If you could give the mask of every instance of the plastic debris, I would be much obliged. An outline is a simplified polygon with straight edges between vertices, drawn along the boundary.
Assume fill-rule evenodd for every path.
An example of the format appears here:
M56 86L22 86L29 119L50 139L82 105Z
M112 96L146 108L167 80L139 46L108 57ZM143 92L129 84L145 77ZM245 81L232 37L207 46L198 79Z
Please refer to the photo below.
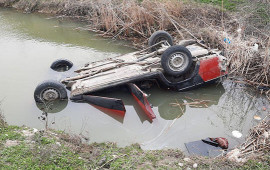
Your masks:
M223 149L228 149L229 144L227 139L225 138L219 137L217 138L209 138L210 140L217 143L219 147L221 147Z
M259 47L260 46L256 43L255 43L252 48L252 50L257 52Z
M198 166L197 162L196 164L195 162L193 165L193 168L197 168Z
M268 139L270 136L270 132L266 132L266 130L263 134L263 136L266 138L264 139Z
M224 42L230 44L231 44L231 42L229 38L224 38Z
M232 135L237 138L241 138L242 137L242 133L239 133L241 132L234 130L236 131L232 131Z
M257 115L255 115L254 118L256 120L261 120L261 117Z
M239 149L235 149L231 151L227 154L227 158L232 161L241 162L246 162L246 159L244 158L240 158L241 154L241 153Z

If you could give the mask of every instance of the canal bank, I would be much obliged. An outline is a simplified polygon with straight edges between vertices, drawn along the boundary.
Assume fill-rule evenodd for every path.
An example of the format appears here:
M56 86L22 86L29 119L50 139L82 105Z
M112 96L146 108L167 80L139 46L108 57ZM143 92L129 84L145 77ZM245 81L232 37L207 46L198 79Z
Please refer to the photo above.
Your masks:
M1 154L0 165L0 169L84 169L188 169L186 168L195 169L269 169L269 156L261 156L260 158L252 159L244 163L237 163L233 161L229 161L223 157L219 157L214 159L202 157L186 157L181 151L169 149L150 151L145 151L141 149L140 145L136 144L122 148L117 147L117 145L113 143L98 143L88 144L84 143L84 139L78 136L64 133L65 132L52 130L40 131L34 128L10 126L1 124L0 129L0 156Z

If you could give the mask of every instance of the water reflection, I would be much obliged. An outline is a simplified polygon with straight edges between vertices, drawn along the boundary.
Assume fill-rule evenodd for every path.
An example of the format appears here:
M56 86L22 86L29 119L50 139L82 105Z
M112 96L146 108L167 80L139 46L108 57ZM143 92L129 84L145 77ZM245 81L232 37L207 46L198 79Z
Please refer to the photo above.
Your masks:
M250 88L246 87L242 84L238 84L231 81L226 81L223 83L226 93L220 98L219 103L219 107L212 110L216 112L216 114L223 122L229 130L230 131L237 130L245 133L249 130L248 126L256 125L257 121L253 118L255 114L261 117L265 117L268 112L261 110L265 106L269 106L269 102L264 95L262 95Z
M44 102L42 103L36 102L36 106L43 112L50 113L56 113L60 112L64 110L68 104L68 100L54 100L56 101Z
M130 48L123 46L127 42L116 41L118 42L109 41L100 37L96 36L91 32L77 29L83 27L86 29L85 23L76 22L68 18L55 18L41 14L23 14L15 11L0 9L1 15L5 16L1 20L1 25L7 29L13 30L14 37L19 37L31 40L31 39L35 39L39 41L48 42L46 41L53 42L56 44L63 44L66 46L76 46L81 48L84 47L86 49L90 47L96 50L100 50L106 52L115 52L115 49L121 48L121 51L130 52Z
M148 100L154 105L152 106L157 106L158 108L159 113L162 118L168 120L172 120L176 118L180 118L184 113L185 115L187 105L191 108L207 108L213 105L217 105L220 98L225 92L225 90L221 83L217 85L211 85L208 87L203 87L199 89L201 90L196 90L189 92L181 92L183 93L175 92L170 92L166 95L167 91L161 90L160 92L156 92L152 93ZM215 88L215 90L212 89Z
M193 108L208 108L214 105L217 105L221 96L226 92L222 84L213 84L209 85L190 91L184 92L178 92L159 88L159 87L155 86L150 89L144 91L149 95L148 100L153 108L158 108L158 113L162 119L167 120L173 120L180 117L186 113L186 107ZM123 86L119 88L114 88L101 92L94 94L96 95L106 97L123 99L125 106L132 106L135 110L140 118L141 122L143 122L148 119L143 111L134 100L129 91L127 87ZM114 114L109 114L112 116Z

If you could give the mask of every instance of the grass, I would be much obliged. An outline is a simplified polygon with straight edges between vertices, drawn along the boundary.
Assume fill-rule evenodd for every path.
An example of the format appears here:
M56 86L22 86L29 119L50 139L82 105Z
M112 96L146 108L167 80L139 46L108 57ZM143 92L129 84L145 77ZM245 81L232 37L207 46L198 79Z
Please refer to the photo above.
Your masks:
M195 1L209 4L217 5L221 7L222 7L222 2L223 4L223 8L230 11L235 11L238 4L242 3L245 1L243 0L197 0Z
M260 19L260 22L262 22L262 24L266 25L270 23L270 9L266 7L266 6L262 4L258 4L256 9L256 13L257 13Z
M140 145L136 144L122 148L113 143L96 143L90 144L82 143L77 136L67 134L61 131L47 130L49 131L39 131L34 133L33 129L25 127L9 126L0 127L0 169L84 169L102 169L106 168L111 169L183 169L192 168L194 163L198 163L198 169L220 169L221 167L225 169L270 169L270 157L268 153L260 159L250 160L244 164L238 164L234 162L230 162L223 158L219 158L213 159L201 157L189 157L192 159L188 162L184 161L185 155L179 150L163 150L145 151L141 149ZM11 141L16 141L15 145L8 145L6 144ZM179 167L179 163L183 163L183 167Z
M9 126L5 127L0 127L0 142L2 142L8 140L23 140L24 138L18 131L20 128L16 126Z
M49 147L49 146L42 148L44 147L33 147L33 148L28 145L24 143L19 144L19 145L6 148L0 151L1 154L0 167L3 167L5 169L83 169L85 164L84 160L79 159L79 156L71 151L67 148L61 148L57 151L51 152L48 154L44 154L46 148L50 151L52 151Z

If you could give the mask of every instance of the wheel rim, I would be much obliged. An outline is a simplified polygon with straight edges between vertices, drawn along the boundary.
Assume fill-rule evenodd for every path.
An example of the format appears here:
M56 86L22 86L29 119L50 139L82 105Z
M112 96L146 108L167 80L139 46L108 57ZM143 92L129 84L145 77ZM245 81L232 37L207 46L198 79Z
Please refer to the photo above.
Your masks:
M157 38L154 44L157 44L161 42L161 41L165 41L164 42L160 44L155 46L154 49L156 50L161 48L163 44L164 45L168 44L168 42L167 38L163 37L158 37L160 38Z
M168 61L168 64L169 68L173 71L181 71L185 69L183 68L186 68L188 64L188 62L186 54L178 52L179 53L175 53L171 55Z
M46 89L43 91L41 96L42 98L43 99L47 101L51 101L55 100L59 98L59 92L58 94L57 90L50 88L51 89Z

